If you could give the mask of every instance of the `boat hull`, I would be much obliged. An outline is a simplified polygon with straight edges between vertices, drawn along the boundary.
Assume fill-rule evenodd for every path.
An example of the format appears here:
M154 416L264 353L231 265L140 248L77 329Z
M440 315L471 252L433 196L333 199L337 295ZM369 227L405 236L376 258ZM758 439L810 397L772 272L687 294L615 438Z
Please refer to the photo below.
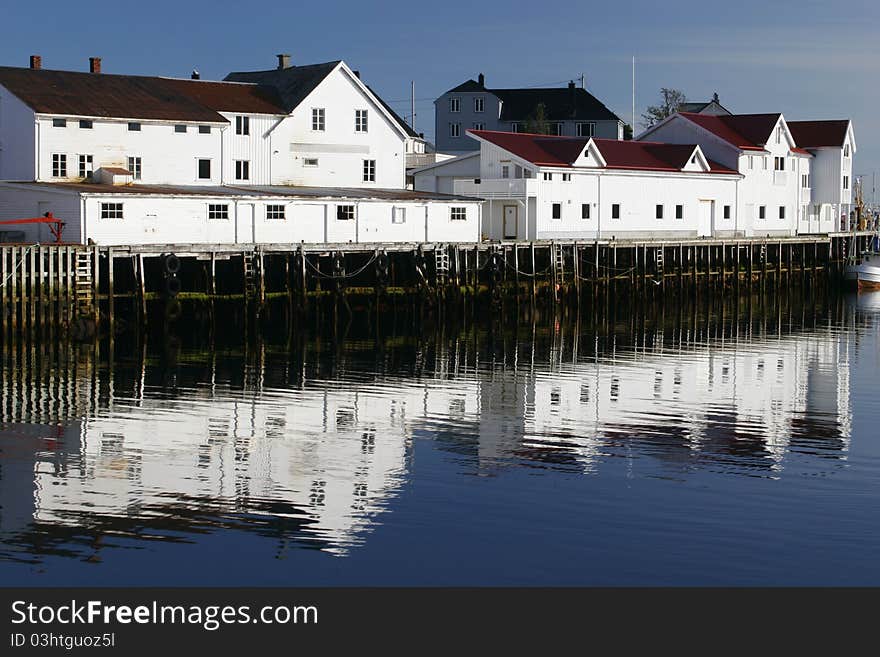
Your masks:
M844 275L845 280L857 284L859 289L880 289L880 257L865 256L858 264L848 265L845 270Z

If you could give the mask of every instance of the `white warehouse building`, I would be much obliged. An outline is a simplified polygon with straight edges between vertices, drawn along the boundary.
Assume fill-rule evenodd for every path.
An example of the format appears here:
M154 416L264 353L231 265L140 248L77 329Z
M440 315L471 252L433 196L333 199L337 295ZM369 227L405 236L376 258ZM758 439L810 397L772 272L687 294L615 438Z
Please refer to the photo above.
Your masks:
M89 73L42 69L40 57L32 56L30 68L0 67L0 220L42 216L49 211L65 222L64 240L102 244L399 241L473 241L479 238L480 204L471 199L405 190L406 153L413 138L409 130L343 61L293 67L287 55L280 55L277 69L229 74L224 82L182 79L104 74L99 59L92 57ZM49 241L47 226L30 225L0 238Z

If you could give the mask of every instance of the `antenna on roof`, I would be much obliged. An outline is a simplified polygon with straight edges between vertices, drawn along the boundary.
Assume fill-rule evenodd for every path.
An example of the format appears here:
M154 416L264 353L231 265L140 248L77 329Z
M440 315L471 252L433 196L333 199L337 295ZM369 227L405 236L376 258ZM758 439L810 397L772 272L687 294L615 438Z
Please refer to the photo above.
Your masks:
M635 132L635 57L633 54L632 59L632 123L631 127L632 133L632 138L634 138Z

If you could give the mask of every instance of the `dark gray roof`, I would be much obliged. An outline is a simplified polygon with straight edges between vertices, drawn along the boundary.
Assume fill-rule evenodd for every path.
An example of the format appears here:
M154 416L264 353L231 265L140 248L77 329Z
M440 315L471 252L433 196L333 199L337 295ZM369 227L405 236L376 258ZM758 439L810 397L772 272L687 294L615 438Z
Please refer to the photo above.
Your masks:
M487 88L472 78L445 93L487 92L494 95L502 101L500 120L505 121L525 121L533 116L539 104L543 104L545 108L545 115L548 120L583 120L594 121L603 120L620 121L619 117L594 96L585 90L570 84L566 87L551 88L494 89Z
M220 186L182 185L113 185L93 183L39 182L24 181L11 183L58 189L66 189L79 193L127 195L183 195L218 197L225 196L311 198L349 200L436 201L465 201L474 202L475 198L429 192L397 189L316 187L277 185Z
M325 63L251 72L234 72L227 75L224 81L231 82L245 82L272 87L278 92L287 112L294 110L336 67L341 62L338 60Z

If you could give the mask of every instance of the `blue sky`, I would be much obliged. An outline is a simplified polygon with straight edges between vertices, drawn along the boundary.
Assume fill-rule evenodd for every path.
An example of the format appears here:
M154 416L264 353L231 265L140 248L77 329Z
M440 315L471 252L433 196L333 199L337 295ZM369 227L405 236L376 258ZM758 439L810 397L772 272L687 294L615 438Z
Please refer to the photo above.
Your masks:
M0 44L0 65L27 65L29 54L42 54L45 68L87 70L89 56L102 56L105 72L186 76L196 67L205 79L221 79L228 71L274 68L276 52L290 52L295 64L343 59L403 115L409 115L410 80L416 81L417 129L433 136L433 99L447 89L483 71L489 86L532 86L565 82L585 74L588 89L628 122L631 114L631 56L636 55L636 114L657 100L660 86L680 88L693 100L707 99L717 90L724 105L736 113L782 111L788 119L852 118L857 138L856 174L877 174L880 200L880 120L878 82L880 64L880 3L858 0L847 2L741 0L718 3L634 0L624 3L593 2L540 4L518 0L502 2L279 2L259 3L155 0L136 4L3 3L4 39Z

